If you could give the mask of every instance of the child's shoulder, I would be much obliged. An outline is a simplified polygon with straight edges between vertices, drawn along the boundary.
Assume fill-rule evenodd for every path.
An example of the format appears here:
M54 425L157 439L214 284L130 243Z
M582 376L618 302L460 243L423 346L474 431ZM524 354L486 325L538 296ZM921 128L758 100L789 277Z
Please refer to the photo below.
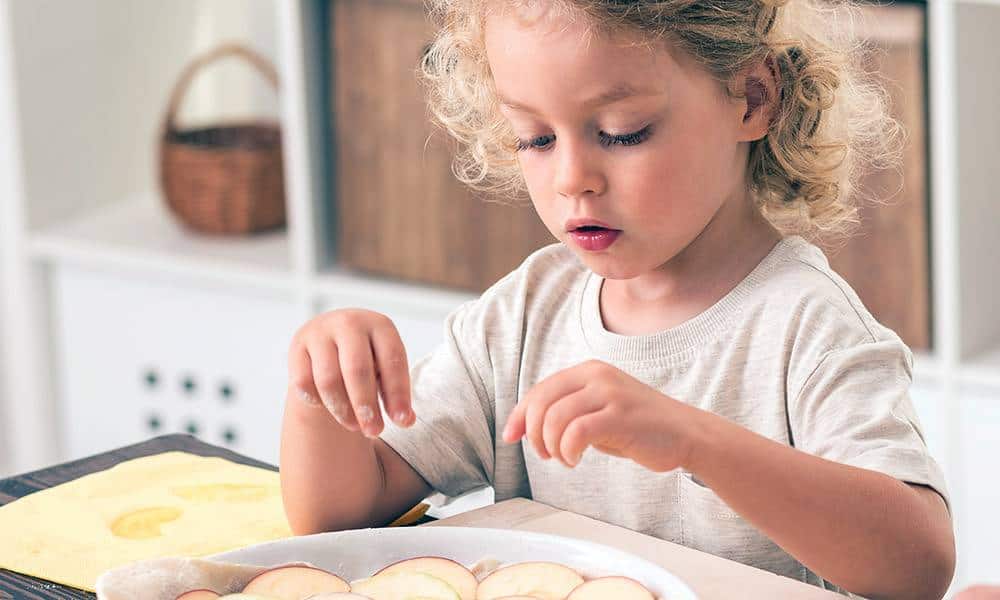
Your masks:
M517 267L492 285L477 297L466 302L454 312L461 320L479 322L479 328L495 329L501 323L503 327L518 329L520 323L531 315L542 316L558 313L584 286L591 271L562 243L552 243L533 252Z
M898 339L895 333L880 323L870 312L852 287L831 267L825 254L817 246L798 236L783 239L776 251L777 256L772 258L772 266L757 291L771 308L805 331L827 334L836 340L837 345L849 345Z
M537 299L568 291L585 280L589 273L587 267L563 244L558 242L543 247L533 252L515 269L499 280L482 294L480 300L487 302L511 297L526 298L531 297Z

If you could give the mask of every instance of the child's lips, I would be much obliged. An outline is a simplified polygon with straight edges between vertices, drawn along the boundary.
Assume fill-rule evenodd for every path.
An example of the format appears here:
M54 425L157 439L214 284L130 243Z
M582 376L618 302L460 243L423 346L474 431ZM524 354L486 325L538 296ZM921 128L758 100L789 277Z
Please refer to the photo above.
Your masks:
M605 250L613 244L623 231L614 229L595 227L584 227L575 229L569 232L570 239L583 249L588 251L597 252Z
M583 228L600 228L612 230L614 229L607 223L588 217L580 217L567 220L564 225L566 231L571 232Z

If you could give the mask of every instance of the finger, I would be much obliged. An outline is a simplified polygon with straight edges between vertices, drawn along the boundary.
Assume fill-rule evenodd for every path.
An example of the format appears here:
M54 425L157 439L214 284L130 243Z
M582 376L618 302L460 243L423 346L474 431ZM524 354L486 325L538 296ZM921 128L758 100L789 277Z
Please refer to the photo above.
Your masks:
M603 399L597 398L586 389L568 395L550 406L544 417L541 429L544 447L549 455L555 458L567 466L571 466L567 457L562 454L560 443L566 428L570 422L587 414L599 411L606 405Z
M385 324L374 327L371 332L370 342L375 359L379 383L386 411L392 420L400 426L410 426L415 419L411 405L410 381L407 357L404 345L395 326L387 319Z
M503 438L506 443L514 443L523 437L525 433L524 410L526 402L522 399L515 407L511 414L508 417L503 433Z
M542 426L546 413L551 405L563 398L583 389L586 385L586 380L579 376L583 373L574 367L557 373L539 383L528 392L525 397L526 406L524 420L525 435L541 458L546 459L551 458L544 445Z
M313 381L311 359L304 346L300 344L295 344L289 349L288 369L289 395L309 406L318 407L322 406Z
M513 443L519 440L524 436L525 432L524 412L523 408L526 404L523 399L517 404L512 412L509 416L505 425L503 436L504 441L508 443Z
M565 457L568 464L574 467L579 463L586 448L599 441L612 422L610 410L606 408L578 417L567 425L560 441L560 454Z
M362 432L368 437L377 437L382 430L383 426L380 409L377 402L377 385L375 375L375 365L370 341L367 332L356 333L352 331L337 338L340 364L348 397Z
M539 402L551 402L559 398L570 394L586 386L586 378L582 376L581 364L577 366L562 370L544 379L530 389L518 403L508 418L503 437L509 443L515 442L527 434L529 429L528 418L528 413L538 409L534 405Z
M339 362L339 353L337 347L332 339L326 339L321 342L311 344L308 350L312 365L313 380L323 404L327 409L342 426L351 431L359 431L360 427L356 419L348 398Z

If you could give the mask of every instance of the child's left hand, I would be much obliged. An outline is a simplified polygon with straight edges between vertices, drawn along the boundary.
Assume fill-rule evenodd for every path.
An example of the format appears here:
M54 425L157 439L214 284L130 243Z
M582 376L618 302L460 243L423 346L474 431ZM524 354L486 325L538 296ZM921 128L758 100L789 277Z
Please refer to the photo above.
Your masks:
M680 402L655 390L607 363L592 360L553 374L533 387L517 405L508 420L503 436L505 441L512 443L526 436L542 459L555 458L568 467L575 466L588 446L611 455L628 458L654 471L665 472L683 466L691 452L693 433L697 421L709 414Z

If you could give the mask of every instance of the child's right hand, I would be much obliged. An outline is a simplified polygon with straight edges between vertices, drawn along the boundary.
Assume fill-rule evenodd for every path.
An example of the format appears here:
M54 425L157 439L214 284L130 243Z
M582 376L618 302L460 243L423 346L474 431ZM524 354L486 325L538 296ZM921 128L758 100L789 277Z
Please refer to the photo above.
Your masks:
M322 404L344 428L374 438L380 434L384 426L379 403L380 393L387 414L400 426L411 426L415 419L411 405L409 372L405 350L397 329L389 318L379 313L355 308L327 312L309 321L295 334L289 352L289 377L292 390L307 405L318 406Z

